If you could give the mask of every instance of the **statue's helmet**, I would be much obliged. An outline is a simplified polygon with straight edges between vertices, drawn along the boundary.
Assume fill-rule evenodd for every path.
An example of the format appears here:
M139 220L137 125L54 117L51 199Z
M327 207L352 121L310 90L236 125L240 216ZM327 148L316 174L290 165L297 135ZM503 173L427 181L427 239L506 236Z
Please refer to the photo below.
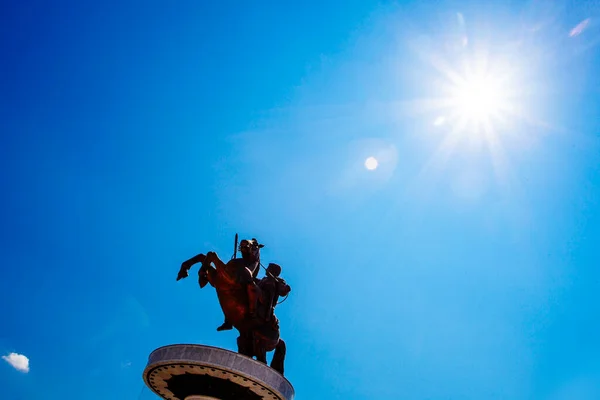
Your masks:
M267 267L267 271L275 277L278 277L281 273L281 266L277 264L273 263L269 263Z

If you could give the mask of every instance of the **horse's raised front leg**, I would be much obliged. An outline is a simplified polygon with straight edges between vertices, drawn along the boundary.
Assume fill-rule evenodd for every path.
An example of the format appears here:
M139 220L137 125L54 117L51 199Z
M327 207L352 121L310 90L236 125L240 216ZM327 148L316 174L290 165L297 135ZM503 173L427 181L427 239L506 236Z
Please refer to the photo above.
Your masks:
M194 264L204 262L204 261L206 257L204 254L199 254L183 262L180 269L177 277L177 281L184 278L188 277L188 272L189 270Z
M202 266L199 271L199 284L202 289L209 282L215 288L215 282L218 269L226 267L225 265L220 259L216 253L211 251L207 253L202 263ZM215 269L211 265L211 263L215 265Z
M198 280L200 288L203 288L208 282L211 286L215 287L216 277L216 272L215 268L209 265L208 263L204 262L198 273L200 279Z
M284 341L280 339L275 349L274 355L270 365L273 369L277 371L283 375L284 373L284 363L286 352L286 345Z
M213 287L215 286L215 282L217 274L219 270L225 268L225 264L221 260L215 252L210 251L206 255L199 274L202 273L200 281L201 288L206 284L206 281L210 282ZM213 264L214 268L210 265Z
M224 268L225 268L226 264L218 257L217 253L211 251L206 254L206 256L205 263L208 264L212 263L215 267L218 270Z

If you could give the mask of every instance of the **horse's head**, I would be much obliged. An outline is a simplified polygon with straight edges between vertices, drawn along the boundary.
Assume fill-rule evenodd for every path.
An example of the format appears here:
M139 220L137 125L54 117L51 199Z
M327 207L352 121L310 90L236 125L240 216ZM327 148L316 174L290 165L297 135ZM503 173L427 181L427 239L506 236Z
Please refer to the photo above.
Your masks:
M249 240L245 239L240 242L239 249L241 253L243 258L249 261L260 261L260 249L264 247L264 244L259 244L257 240L254 238Z

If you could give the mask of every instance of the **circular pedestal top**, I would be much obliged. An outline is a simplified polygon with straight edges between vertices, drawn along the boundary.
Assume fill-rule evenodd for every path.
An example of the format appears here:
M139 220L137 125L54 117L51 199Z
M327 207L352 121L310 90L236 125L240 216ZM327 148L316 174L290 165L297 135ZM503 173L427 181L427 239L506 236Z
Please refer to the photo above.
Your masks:
M144 381L149 388L164 399L181 400L292 400L294 396L294 390L291 384L281 374L264 364L247 357L231 351L213 347L200 345L181 344L162 347L152 352L143 374Z

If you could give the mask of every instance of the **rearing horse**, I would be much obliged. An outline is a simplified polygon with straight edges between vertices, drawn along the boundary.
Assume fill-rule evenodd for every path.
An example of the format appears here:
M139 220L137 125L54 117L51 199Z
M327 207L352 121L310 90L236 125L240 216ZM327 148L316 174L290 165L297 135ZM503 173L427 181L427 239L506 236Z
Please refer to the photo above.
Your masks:
M250 357L256 356L258 361L266 363L266 352L276 350L270 366L283 375L285 354L285 342L279 338L279 327L277 322L261 320L257 316L257 307L261 307L261 292L255 281L260 263L260 250L263 246L254 239L241 241L240 246L242 258L235 258L226 263L221 260L215 252L209 252L205 255L199 254L182 263L177 280L187 277L189 269L196 263L202 263L199 273L199 284L202 289L208 282L215 287L220 305L227 320L239 331L240 335L237 340L239 353Z

